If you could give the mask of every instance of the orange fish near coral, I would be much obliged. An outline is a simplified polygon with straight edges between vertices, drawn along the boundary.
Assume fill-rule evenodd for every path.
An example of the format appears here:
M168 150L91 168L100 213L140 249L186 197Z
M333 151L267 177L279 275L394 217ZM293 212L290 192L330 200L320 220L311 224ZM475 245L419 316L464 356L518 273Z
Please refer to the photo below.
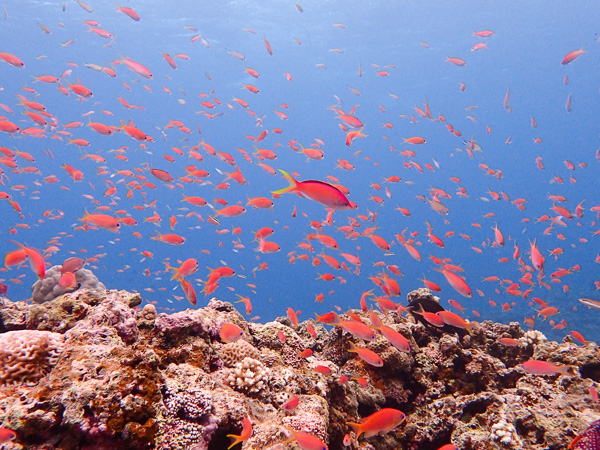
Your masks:
M12 441L17 437L16 432L10 429L6 428L2 427L4 428L0 428L0 444L3 444Z
M362 418L361 423L347 422L354 430L355 434L355 442L357 442L360 435L364 433L366 439L380 433L386 433L393 430L405 420L406 416L402 411L391 408L384 408L363 419Z
M45 262L41 254L36 250L32 248L23 245L17 242L15 242L25 253L29 259L31 268L33 272L37 275L39 279L43 279L45 276Z
M281 194L289 192L297 192L327 207L339 210L354 209L357 207L348 200L346 196L337 188L327 183L314 180L298 181L291 177L287 172L280 170L289 183L288 187L272 192L274 194Z
M230 449L239 443L242 443L248 440L251 436L253 431L251 422L249 417L245 417L242 422L242 430L240 435L227 434L227 437L234 439L230 446L229 445L228 450Z
M321 441L318 437L312 434L302 431L297 431L289 429L293 436L284 442L284 444L296 441L302 450L327 450L328 448L326 444Z
M357 353L360 358L367 363L376 367L382 367L383 363L382 359L374 351L364 348L356 346L353 342L350 342L351 348L348 352Z
M549 362L541 360L530 360L525 362L520 365L523 370L528 373L536 375L552 375L560 373L560 374L569 376L573 375L573 367L566 365L556 364Z
M240 339L243 335L242 330L236 325L232 323L227 323L222 326L219 334L222 340L228 343L234 342Z

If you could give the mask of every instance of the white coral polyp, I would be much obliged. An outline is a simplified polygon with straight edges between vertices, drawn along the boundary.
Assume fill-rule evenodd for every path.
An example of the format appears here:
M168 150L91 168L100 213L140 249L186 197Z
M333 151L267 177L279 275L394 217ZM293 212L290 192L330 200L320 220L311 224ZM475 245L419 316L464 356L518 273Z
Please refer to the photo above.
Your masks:
M523 443L519 437L516 430L514 426L510 423L503 417L500 421L491 426L492 431L491 436L492 440L496 441L510 448L522 448Z
M57 362L64 345L64 338L62 334L45 331L29 330L18 330L0 334L0 384L25 383L29 384L34 383L47 374Z

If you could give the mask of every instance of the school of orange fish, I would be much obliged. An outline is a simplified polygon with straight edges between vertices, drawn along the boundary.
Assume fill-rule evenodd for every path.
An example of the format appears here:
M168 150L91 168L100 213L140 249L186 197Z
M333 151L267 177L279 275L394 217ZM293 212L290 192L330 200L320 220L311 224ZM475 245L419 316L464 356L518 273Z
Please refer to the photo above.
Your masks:
M147 291L154 292L155 278L168 273L175 303L187 300L193 305L208 295L237 300L251 318L254 301L262 303L261 289L272 277L310 275L313 297L276 307L296 321L297 306L315 301L334 307L337 286L350 281L361 288L354 302L368 311L367 299L383 311L400 307L401 284L405 291L424 286L446 298L460 296L466 300L446 300L453 310L478 315L478 303L485 302L496 308L495 320L517 305L530 304L523 323L533 328L538 317L557 329L567 329L578 343L587 339L561 317L561 306L547 300L550 291L570 289L569 278L582 268L600 264L600 256L568 266L560 264L565 255L576 255L580 246L592 245L599 234L600 198L579 198L576 192L568 199L561 193L599 165L600 150L588 149L586 160L565 160L546 180L549 198L535 200L547 213L535 217L527 212L531 201L525 190L504 182L505 172L488 164L490 151L479 144L484 136L495 136L494 124L478 125L477 105L468 106L465 118L453 111L454 122L478 131L466 137L424 98L421 105L407 105L393 91L399 69L393 58L384 65L355 60L355 83L384 83L389 92L377 107L381 116L360 113L368 101L357 87L344 86L331 94L335 103L325 108L330 121L319 125L335 130L337 141L319 139L317 130L306 131L298 114L302 107L277 101L279 91L298 82L278 54L278 47L311 45L293 37L270 42L260 29L244 28L245 41L263 54L253 62L241 52L217 45L217 36L204 35L193 25L180 25L168 47L181 49L177 53L155 48L126 53L118 44L131 38L145 17L130 7L120 7L105 16L96 15L94 6L79 0L62 6L66 18L89 30L84 39L60 41L61 50L87 45L86 59L57 64L54 57L40 55L32 61L12 52L9 41L2 42L0 81L18 80L21 89L0 91L0 209L6 246L1 293L31 276L23 267L30 265L37 277L43 278L47 266L65 263L59 283L67 289L77 284L73 272L82 266L116 265L123 252L110 244L130 245L129 251L141 255L140 266L120 268L147 279ZM437 159L428 134L438 137L440 127L446 134L447 151L461 167L486 174L489 188L470 182L470 175L453 176ZM520 145L524 154L521 163L532 171L545 171L543 156L532 156L531 151L544 146L541 134L529 142L513 142L509 132L502 130L501 144L510 151ZM36 41L39 49L58 50L54 36L69 29L64 23L38 23ZM207 54L238 65L238 71L216 81L200 61ZM492 30L472 30L473 45L461 52L474 59L498 38ZM449 55L438 64L458 79L469 69L469 58ZM482 256L491 274L481 282L463 272L462 264ZM182 66L193 67L202 87L188 93L176 83ZM556 64L574 69L586 56L584 49L557 52ZM65 251L60 248L86 233L94 235L99 254L93 248ZM327 52L345 58L344 39L352 30L342 23L333 23L341 45ZM469 328L462 315L453 314L431 316L431 321ZM157 98L169 119L162 123L147 123L147 109L156 108ZM401 280L406 267L417 263L428 276L420 280ZM307 236L299 242L285 243L276 237L292 227ZM471 230L483 239L477 244L467 229L454 229L452 217L472 220ZM514 94L508 88L495 106L510 115ZM415 207L408 208L405 190L417 186L423 193ZM230 117L231 136L211 134L211 128ZM261 227L248 229L244 217L271 214ZM232 250L247 257L245 265L214 264L229 258ZM280 83L261 83L262 71L282 71ZM44 223L63 221L63 232L45 236ZM277 251L287 255L290 270L271 265ZM240 94L223 99L220 84L234 83ZM577 226L587 231L567 244L564 230ZM493 275L495 265L511 265L512 277ZM88 202L86 207L68 208L68 195ZM329 69L325 63L309 61L318 77ZM270 110L252 110L256 98L267 99ZM505 226L504 215L517 216L523 227ZM600 310L600 301L581 297L580 304ZM469 96L469 84L456 82L456 93ZM565 90L565 115L573 110L571 93ZM394 157L394 164L377 162L383 152ZM4 25L14 20L15 13L4 9ZM369 182L352 174L357 166L369 177ZM426 42L414 42L424 53L433 51ZM245 291L234 288L233 280L242 277ZM99 83L111 83L111 91L94 89ZM302 20L303 6L289 5ZM356 327L354 323L334 319L339 326ZM239 121L240 112L248 117L246 129ZM219 243L211 252L202 240ZM588 291L600 289L600 276ZM567 71L559 84L569 86ZM535 117L526 126L538 129ZM239 127L248 135L238 141ZM575 309L579 303L571 301L565 308ZM159 80L155 73L170 71ZM527 239L520 236L529 225Z

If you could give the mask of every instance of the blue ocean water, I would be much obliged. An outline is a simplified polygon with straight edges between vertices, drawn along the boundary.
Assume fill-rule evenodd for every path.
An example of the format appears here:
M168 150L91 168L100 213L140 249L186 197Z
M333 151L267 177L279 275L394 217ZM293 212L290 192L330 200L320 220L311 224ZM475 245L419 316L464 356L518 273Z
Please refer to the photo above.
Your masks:
M16 156L20 168L36 166L41 175L3 166L1 189L21 205L22 218L6 200L0 202L0 230L4 253L16 248L11 239L43 251L57 240L60 250L46 259L53 266L73 255L98 259L87 264L108 287L138 291L165 310L190 308L179 284L164 272L165 264L196 257L201 268L187 279L195 285L200 307L209 299L200 292L210 267L231 266L237 275L223 280L213 296L231 301L250 296L255 320L266 321L285 314L288 307L301 311L300 320L333 310L359 307L360 294L369 290L385 295L370 279L385 272L398 281L403 294L394 300L405 304L405 294L423 285L422 276L440 285L443 307L450 298L461 302L469 320L521 321L537 314L537 297L561 312L545 321L536 316L535 327L556 340L576 329L590 340L598 340L597 310L588 311L577 299L598 299L598 212L589 209L600 207L598 133L594 112L599 109L596 5L591 2L526 2L508 6L489 1L409 2L271 2L132 2L122 5L134 9L142 19L136 22L108 2L87 2L91 13L76 2L4 2L0 24L0 52L18 56L26 65L21 69L0 61L0 103L14 111L0 113L23 129L32 125L18 96L42 103L60 126L46 129L45 139L1 132L0 146L33 154L34 164ZM280 175L269 175L258 163L298 174L300 180L337 178L359 208L333 213L333 225L321 229L339 243L340 251L324 250L342 263L341 251L361 258L360 274L347 262L349 272L311 264L324 247L314 240L312 255L297 247L329 213L323 205L288 193L275 200L273 210L252 210L238 217L221 217L218 227L207 221L213 210L180 202L183 196L201 196L218 209L217 199L245 206L249 197L271 197L270 192L288 185ZM74 138L89 140L90 147L69 146L64 125L74 121L88 123L88 119L117 127L130 121L155 141L140 143L122 132L106 137L85 126L69 130ZM119 232L79 229L85 208L91 213L98 205L114 216L122 209L139 222L135 227L122 226ZM26 266L1 273L12 301L29 298L35 275ZM474 295L467 299L456 292L436 269L431 255L459 266ZM200 141L233 156L248 184L214 189L235 167L205 151ZM358 218L360 234L370 226L393 246L384 254L366 235L350 240L336 228L349 225L349 218ZM60 82L64 86L79 81L94 93L90 99L59 93L57 85L35 82L34 76L60 76L71 70ZM531 263L528 252L534 240L545 258L543 286L534 271L531 286L519 280ZM361 120L365 136L346 146L346 134L334 107ZM253 231L270 226L281 252L266 255L256 251ZM555 203L574 212L583 201L583 217L563 220L549 229ZM177 182L190 164L211 173L205 184ZM427 202L434 187L452 196L440 199L450 212L440 216ZM126 56L150 69L153 79L143 78L117 62ZM291 149L297 143L321 148L326 156L319 162ZM157 188L126 186L136 179L117 172L138 169ZM150 239L158 232L184 235L186 243L178 247ZM415 262L394 235L412 236L422 260ZM149 168L165 170L176 179L166 184L150 175ZM276 151L277 159L261 161L254 155L255 147ZM83 172L84 180L75 183L62 166L68 164ZM427 221L445 244L442 249L427 238ZM506 240L504 247L492 247L496 223ZM89 30L88 19L113 36L106 39ZM586 51L569 64L560 64L566 54L581 49ZM527 298L505 292L511 283L518 283ZM48 221L47 210L64 212L62 219ZM113 68L115 78L85 65ZM570 274L552 281L554 271L573 268ZM342 278L327 282L315 279L326 272ZM403 142L410 137L425 137L423 146ZM178 67L170 68L161 52L171 54ZM172 120L183 122L189 134L169 125ZM203 155L203 163L188 157L193 148ZM162 219L160 226L145 220L157 212ZM404 277L391 274L384 265L396 265ZM353 171L337 167L340 159L354 165ZM100 164L84 156L99 154L106 160ZM565 203L556 203L548 195L566 196ZM486 29L494 32L489 38L473 35ZM111 185L117 187L114 197L103 196ZM448 62L448 58L462 58L464 67ZM269 134L260 142L251 141L264 130ZM245 69L254 68L261 76L255 80ZM60 178L58 184L44 181L50 174ZM260 93L250 93L243 84L255 85ZM400 176L398 184L383 181L389 176ZM428 104L432 118L418 114ZM517 244L523 263L512 257ZM178 219L173 231L168 224L171 215ZM523 211L512 201L526 199ZM398 205L411 211L408 217L396 209ZM138 107L126 109L118 98ZM238 148L253 156L249 163ZM118 148L128 160L116 159ZM481 281L493 275L503 281ZM549 251L563 249L556 259ZM233 97L247 101L245 109ZM476 148L471 158L465 147ZM573 108L565 109L570 95Z

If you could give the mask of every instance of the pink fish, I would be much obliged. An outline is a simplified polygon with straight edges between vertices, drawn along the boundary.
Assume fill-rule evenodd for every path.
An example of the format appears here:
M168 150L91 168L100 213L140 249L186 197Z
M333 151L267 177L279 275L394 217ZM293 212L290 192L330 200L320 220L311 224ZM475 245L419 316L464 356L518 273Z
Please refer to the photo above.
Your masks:
M288 187L272 192L274 194L281 194L289 192L297 192L327 207L339 210L354 209L357 207L348 200L346 196L337 188L327 183L314 180L298 181L291 177L287 172L280 170L289 183Z

